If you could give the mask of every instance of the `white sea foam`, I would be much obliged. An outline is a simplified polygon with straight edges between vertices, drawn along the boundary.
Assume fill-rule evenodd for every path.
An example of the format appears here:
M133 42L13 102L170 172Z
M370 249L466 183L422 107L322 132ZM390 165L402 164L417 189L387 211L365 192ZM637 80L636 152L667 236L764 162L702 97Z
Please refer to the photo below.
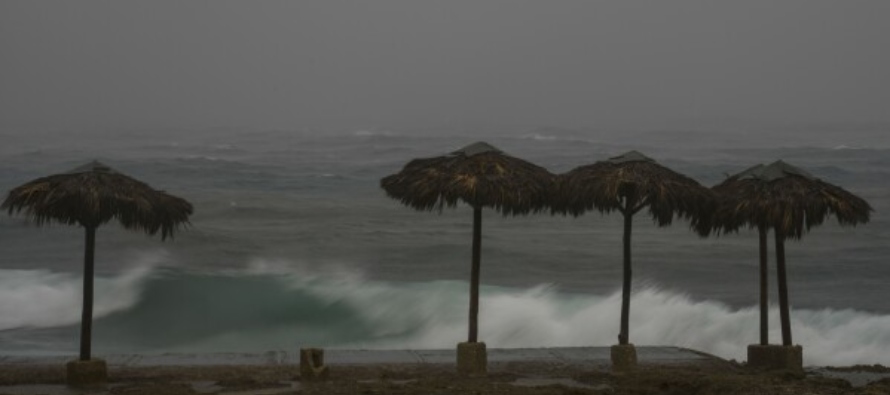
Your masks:
M68 325L79 323L81 318L83 279L81 273L63 273L44 270L16 270L0 269L0 330L28 327L50 327ZM150 254L138 259L130 269L121 272L113 277L94 277L94 317L101 317L113 312L125 310L133 306L138 300L142 285L150 276L152 270L162 258L164 254Z
M150 344L152 350L163 349L188 352L283 349L309 344L341 348L450 348L467 337L468 286L465 281L406 282L402 283L375 281L346 265L323 265L299 264L282 260L253 260L246 269L211 273L167 272L161 277L152 277L154 264L145 262L112 278L97 277L96 314L99 326L135 342L109 346L124 352L142 352L141 344ZM621 300L619 291L608 295L569 294L549 285L518 289L482 285L479 337L491 347L609 346L617 342ZM666 345L692 348L730 359L745 360L746 346L758 342L759 316L757 306L735 309L716 301L692 299L684 295L651 287L634 291L631 308L631 341L638 345ZM805 365L890 364L890 316L851 310L792 310L792 326L795 343L803 345ZM2 270L0 278L0 329L75 325L80 319L80 275L34 270ZM166 313L177 321L178 330L188 335L189 342L162 338L179 332L134 330L133 322L155 322L151 317ZM773 343L781 342L777 307L770 310L770 337ZM126 310L126 319L101 321L101 317ZM202 318L191 321L189 311L200 311ZM96 339L100 348L104 339ZM167 298L171 291L177 298Z
M338 276L308 276L291 272L290 276L301 287L328 300L350 304L367 320L371 339L337 346L371 348L450 348L466 337L467 327L468 287L466 283L458 281L396 284L362 280L362 276L350 275L347 280ZM525 290L483 286L480 304L480 340L494 347L608 346L617 342L621 302L620 291L609 295L565 294L550 286L543 285ZM758 343L759 336L759 311L757 307L735 309L716 301L696 301L684 295L648 287L633 293L631 309L631 342L640 345L668 345L692 348L729 359L746 360L746 345ZM805 364L812 365L890 364L890 317L851 310L800 310L792 309L792 327L795 343L803 345ZM773 305L770 311L770 341L775 344L781 344L778 307ZM281 266L274 271L282 275Z
M378 136L389 137L397 135L393 132L388 130L368 130L364 129L362 130L358 130L353 133L354 136L359 137L374 137Z
M530 133L532 134L527 134L522 136L521 138L526 139L528 139L540 141L553 141L558 140L558 137L549 135L545 135L537 133Z

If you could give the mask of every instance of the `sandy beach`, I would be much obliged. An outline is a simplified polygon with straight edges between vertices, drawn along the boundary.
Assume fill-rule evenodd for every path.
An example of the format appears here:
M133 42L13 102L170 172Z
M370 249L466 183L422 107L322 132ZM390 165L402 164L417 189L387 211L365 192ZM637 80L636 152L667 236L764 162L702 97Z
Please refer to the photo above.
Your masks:
M322 381L306 380L300 377L299 368L288 353L193 355L168 354L152 357L131 356L128 363L114 355L109 362L109 383L102 389L73 389L65 386L64 364L57 362L62 357L4 358L0 363L0 394L18 395L51 394L396 394L890 394L890 369L879 365L841 368L807 368L805 375L782 372L755 372L734 361L727 361L690 350L668 347L642 347L640 367L630 372L612 372L607 360L602 359L602 348L492 350L488 376L484 378L465 378L456 374L453 363L444 362L448 351L427 351L423 355L404 351L331 351L330 378ZM591 355L589 359L570 358L582 352ZM421 361L409 361L420 355Z

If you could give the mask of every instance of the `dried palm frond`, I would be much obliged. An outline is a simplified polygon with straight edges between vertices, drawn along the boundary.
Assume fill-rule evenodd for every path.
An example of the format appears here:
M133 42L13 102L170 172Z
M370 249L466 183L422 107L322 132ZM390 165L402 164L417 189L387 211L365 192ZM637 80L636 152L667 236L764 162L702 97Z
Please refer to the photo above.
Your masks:
M578 216L588 211L597 210L602 213L617 211L623 212L629 208L634 212L646 207L656 223L660 226L669 226L675 216L696 220L709 216L715 207L715 194L690 178L666 168L653 160L635 151L631 151L625 155L579 167L559 176L557 180L557 192L553 204L554 211Z
M781 161L777 161L767 166L759 165L730 177L712 189L720 195L720 203L709 227L699 231L704 234L710 231L727 233L736 231L742 227L756 227L761 226L777 230L786 237L798 239L813 227L820 225L833 214L841 225L855 225L868 222L872 208L865 200L839 187L823 181L798 168Z
M506 215L524 214L546 208L555 177L545 169L523 160L508 155L485 143L477 143L444 156L412 160L398 173L386 177L381 180L381 186L389 196L415 209L423 211L441 210L445 207L455 207L460 200L474 207L490 207Z
M116 171L96 161L69 172L39 178L11 190L0 208L11 214L22 211L39 225L55 222L70 225L78 224L87 227L97 227L116 218L124 228L143 231L150 235L161 232L162 240L172 236L175 229L188 223L188 218L193 210L192 205L183 199L155 190L146 184Z

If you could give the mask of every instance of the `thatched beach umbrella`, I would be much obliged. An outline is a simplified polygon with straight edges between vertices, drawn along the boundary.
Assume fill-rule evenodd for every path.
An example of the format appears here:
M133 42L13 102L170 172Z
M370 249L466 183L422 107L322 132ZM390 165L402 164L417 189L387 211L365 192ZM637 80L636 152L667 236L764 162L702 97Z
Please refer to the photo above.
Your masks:
M486 207L492 208L504 215L524 214L544 208L553 183L553 175L543 168L506 154L486 143L479 142L444 156L412 160L398 173L386 177L381 180L381 185L388 195L408 206L421 211L441 210L445 207L455 207L461 201L473 208L473 233L470 308L468 342L473 343L477 342L479 283L482 209Z
M624 218L623 253L623 277L621 323L619 345L629 345L629 316L632 273L631 258L631 234L634 215L646 207L658 226L669 226L675 216L687 218L695 222L708 215L715 206L714 193L694 180L662 166L650 158L636 151L631 151L623 155L576 168L558 177L558 193L553 205L556 212L568 213L577 216L594 209L602 213L620 212Z
M720 195L720 204L710 223L704 224L700 232L706 235L709 231L722 232L733 232L742 227L757 228L759 234L760 256L760 304L761 312L760 340L762 345L768 345L767 232L772 228L775 238L781 326L783 345L788 346L792 345L784 245L786 238L799 239L813 227L821 224L833 214L841 225L853 225L868 222L872 209L866 201L841 188L818 179L805 171L781 161L777 161L767 166L758 165L730 177L712 189Z
M163 240L172 236L175 229L188 223L188 217L193 211L191 204L182 199L154 189L144 183L120 173L101 163L95 161L68 172L36 179L11 190L0 208L11 214L23 211L40 226L53 222L84 227L86 231L83 289L83 305L80 347L80 361L91 360L91 325L92 321L94 248L96 228L114 219L118 220L124 228L143 231L150 235L160 232Z

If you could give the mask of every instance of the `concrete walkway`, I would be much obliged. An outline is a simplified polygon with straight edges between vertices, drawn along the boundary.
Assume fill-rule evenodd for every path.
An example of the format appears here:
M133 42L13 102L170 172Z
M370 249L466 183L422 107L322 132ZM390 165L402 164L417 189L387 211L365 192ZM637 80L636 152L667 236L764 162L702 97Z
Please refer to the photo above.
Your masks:
M263 353L205 353L129 354L95 355L106 360L110 367L221 366L247 365L254 366L299 365L299 350L289 351L271 351ZM611 364L609 347L575 347L559 348L488 349L488 364L516 362L538 362L571 365L582 368L607 369ZM452 365L456 363L456 350L347 350L325 349L325 365L415 364L435 364ZM676 364L693 364L720 360L719 358L692 350L675 347L649 346L636 347L639 364L671 365ZM0 394L21 395L83 395L108 395L111 388L122 384L111 384L106 388L86 392L59 384L35 384L0 386ZM299 390L301 383L294 381L282 382L286 386L260 390L242 391L227 391L212 381L185 382L199 393L226 395L278 395ZM889 373L853 372L834 371L822 368L809 368L807 373L818 376L841 378L849 381L855 386L863 386L870 382L890 377ZM51 356L0 356L0 366L14 366L63 365L77 356L71 355L55 355ZM570 387L598 389L589 385L565 378L522 377L511 384L521 386L536 386L558 384Z
M243 365L256 366L299 365L299 350L288 351L271 351L263 353L202 353L198 354L178 353L156 354L95 354L94 357L105 359L110 368L135 367L204 366L224 366ZM566 348L488 349L489 365L512 362L540 362L572 365L597 369L604 369L611 365L609 346ZM456 363L456 350L347 350L325 349L325 365L416 364L435 364L452 365ZM640 364L682 364L709 361L717 358L690 350L674 347L636 347ZM100 389L86 390L71 388L61 384L33 384L0 386L0 395L109 395L113 388L123 384L117 383ZM198 393L224 395L279 395L288 394L300 389L301 383L295 381L281 382L285 386L260 390L238 391L227 391L213 381L184 382ZM0 356L0 366L25 366L52 365L63 366L69 361L76 359L76 355L55 355L51 356ZM540 386L558 384L569 387L586 388L597 388L566 378L520 378L513 384L520 386Z
M177 353L155 354L115 354L109 355L95 354L94 357L105 359L110 367L184 366L243 365L299 365L299 350L291 351L271 351L263 353L207 353L195 354ZM598 366L611 364L609 347L573 347L561 348L488 349L488 363L511 362L548 362ZM344 364L451 364L456 360L456 350L347 350L325 349L325 364L333 365ZM639 363L676 364L701 362L717 358L696 351L675 347L649 346L638 346L637 351ZM0 356L0 365L41 365L64 364L76 358L73 354L59 356Z

